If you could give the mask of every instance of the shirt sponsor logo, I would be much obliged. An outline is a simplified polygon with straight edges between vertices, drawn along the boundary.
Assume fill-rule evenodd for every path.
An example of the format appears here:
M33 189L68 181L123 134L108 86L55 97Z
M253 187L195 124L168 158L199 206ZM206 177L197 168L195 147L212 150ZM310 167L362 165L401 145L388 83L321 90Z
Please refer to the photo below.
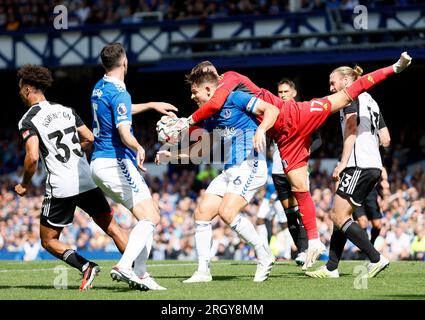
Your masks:
M124 103L120 103L117 108L117 110L118 114L122 116L126 114L127 112L127 111L126 107Z

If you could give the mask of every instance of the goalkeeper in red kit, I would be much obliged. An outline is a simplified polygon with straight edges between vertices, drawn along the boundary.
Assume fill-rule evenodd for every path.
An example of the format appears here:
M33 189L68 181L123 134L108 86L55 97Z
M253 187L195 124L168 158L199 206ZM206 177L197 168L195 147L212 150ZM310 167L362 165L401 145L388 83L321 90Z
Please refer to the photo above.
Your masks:
M238 90L249 92L279 108L280 113L272 129L266 133L277 143L283 163L284 171L291 184L291 189L297 200L309 241L307 255L303 270L312 266L315 261L325 250L325 246L321 243L317 229L315 205L309 192L307 169L307 164L310 154L311 134L322 125L329 115L340 110L345 107L362 93L367 91L393 74L400 72L410 65L412 59L404 52L396 63L363 76L341 91L321 99L314 99L302 102L284 101L267 90L258 87L247 77L232 71L220 75L220 81L214 96L187 119L188 125L193 125L210 117L220 110L231 91ZM212 63L205 61L192 68L192 73L199 69L212 70L218 74L216 69Z

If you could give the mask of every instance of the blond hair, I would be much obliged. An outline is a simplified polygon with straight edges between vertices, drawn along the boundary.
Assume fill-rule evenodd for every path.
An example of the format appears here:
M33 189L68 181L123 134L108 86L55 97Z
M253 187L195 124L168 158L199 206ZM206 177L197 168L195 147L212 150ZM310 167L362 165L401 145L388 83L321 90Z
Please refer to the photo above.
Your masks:
M359 66L357 65L353 68L346 66L342 66L337 68L333 70L331 74L335 73L336 72L340 73L342 76L347 77L348 77L353 81L357 80L363 73L363 69Z

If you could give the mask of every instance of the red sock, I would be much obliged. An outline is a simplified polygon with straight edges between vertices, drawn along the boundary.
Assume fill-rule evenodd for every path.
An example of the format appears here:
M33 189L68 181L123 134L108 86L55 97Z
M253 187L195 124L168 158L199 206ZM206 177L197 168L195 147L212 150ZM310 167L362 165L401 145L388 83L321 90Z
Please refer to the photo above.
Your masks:
M297 200L303 224L307 233L307 236L309 240L318 238L318 235L316 219L316 211L314 203L311 196L309 192L294 192L295 197Z
M394 73L393 66L389 66L375 71L365 75L359 78L346 88L346 92L350 95L351 99L354 100L362 93L369 90L376 85L381 82Z

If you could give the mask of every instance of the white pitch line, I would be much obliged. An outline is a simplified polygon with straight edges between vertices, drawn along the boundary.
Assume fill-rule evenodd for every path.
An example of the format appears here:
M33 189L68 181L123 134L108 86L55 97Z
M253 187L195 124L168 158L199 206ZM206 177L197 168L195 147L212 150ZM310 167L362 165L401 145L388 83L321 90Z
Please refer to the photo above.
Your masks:
M48 271L53 271L56 269L54 268L41 268L39 269L0 269L0 273L15 272L29 272ZM176 264L148 264L148 267L167 267L186 266L195 266L198 264L196 263L180 263ZM220 263L216 264L216 266L221 265L228 265L233 264L230 262L226 262L228 263ZM64 267L66 266L59 265L62 269L72 270L72 268ZM106 268L106 266L99 265L103 268Z

